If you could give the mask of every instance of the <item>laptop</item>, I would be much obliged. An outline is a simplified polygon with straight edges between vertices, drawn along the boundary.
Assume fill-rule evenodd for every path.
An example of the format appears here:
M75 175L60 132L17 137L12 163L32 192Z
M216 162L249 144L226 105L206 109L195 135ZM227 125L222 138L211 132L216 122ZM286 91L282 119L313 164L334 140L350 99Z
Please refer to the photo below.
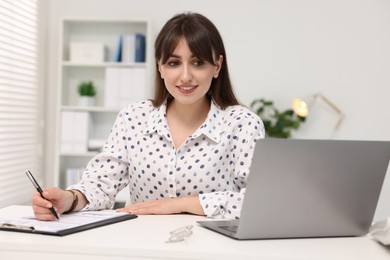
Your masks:
M197 221L200 225L204 227L236 239L267 239L290 238L328 237L361 236L367 234L371 226L390 158L390 141L323 140L274 139L270 138L257 141L252 162L245 195L239 220L213 220Z

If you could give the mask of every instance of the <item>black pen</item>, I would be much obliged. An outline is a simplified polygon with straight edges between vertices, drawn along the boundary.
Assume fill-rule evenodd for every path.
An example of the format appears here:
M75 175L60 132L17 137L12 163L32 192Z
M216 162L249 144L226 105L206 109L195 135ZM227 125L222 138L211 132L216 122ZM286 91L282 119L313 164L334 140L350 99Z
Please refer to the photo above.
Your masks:
M43 191L38 183L32 174L29 170L26 170L26 174L38 192L39 192L41 197L45 199L43 195ZM51 207L50 210L57 219L59 219L59 217L57 213L53 207Z

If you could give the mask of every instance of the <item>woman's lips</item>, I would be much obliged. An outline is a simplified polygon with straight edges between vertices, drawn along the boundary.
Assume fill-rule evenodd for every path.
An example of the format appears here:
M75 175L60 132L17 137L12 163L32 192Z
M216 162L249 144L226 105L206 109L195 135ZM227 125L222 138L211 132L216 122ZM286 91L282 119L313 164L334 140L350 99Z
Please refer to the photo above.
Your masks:
M195 90L197 86L195 85L180 85L182 86L177 86L178 90L182 93L187 94L191 93Z

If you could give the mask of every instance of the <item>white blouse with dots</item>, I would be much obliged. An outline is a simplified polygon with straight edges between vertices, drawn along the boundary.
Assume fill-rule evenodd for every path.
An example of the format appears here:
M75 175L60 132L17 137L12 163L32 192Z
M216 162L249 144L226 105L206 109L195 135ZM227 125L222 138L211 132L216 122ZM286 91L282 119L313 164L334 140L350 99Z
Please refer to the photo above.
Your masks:
M263 123L257 115L245 107L237 105L222 109L212 102L205 122L179 147L175 149L166 118L166 105L155 108L149 100L125 106L118 115L110 134L101 153L95 156L87 165L81 181L67 189L78 189L85 195L89 202L84 210L108 209L113 206L116 194L128 185L131 203L168 198L198 195L202 207L207 217L226 218L239 218L243 198L252 157L256 141L265 137Z

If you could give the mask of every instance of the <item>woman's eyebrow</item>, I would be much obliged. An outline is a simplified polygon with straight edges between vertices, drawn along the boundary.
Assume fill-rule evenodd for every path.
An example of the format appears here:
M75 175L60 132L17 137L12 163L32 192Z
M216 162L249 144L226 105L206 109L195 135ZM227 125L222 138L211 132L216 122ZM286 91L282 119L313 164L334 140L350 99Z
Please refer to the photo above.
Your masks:
M172 52L169 56L169 57L173 57L180 58L180 56L173 53Z
M179 55L173 53L169 55L169 57L176 58L182 59L180 58L183 58ZM191 58L198 58L194 55L192 55Z

